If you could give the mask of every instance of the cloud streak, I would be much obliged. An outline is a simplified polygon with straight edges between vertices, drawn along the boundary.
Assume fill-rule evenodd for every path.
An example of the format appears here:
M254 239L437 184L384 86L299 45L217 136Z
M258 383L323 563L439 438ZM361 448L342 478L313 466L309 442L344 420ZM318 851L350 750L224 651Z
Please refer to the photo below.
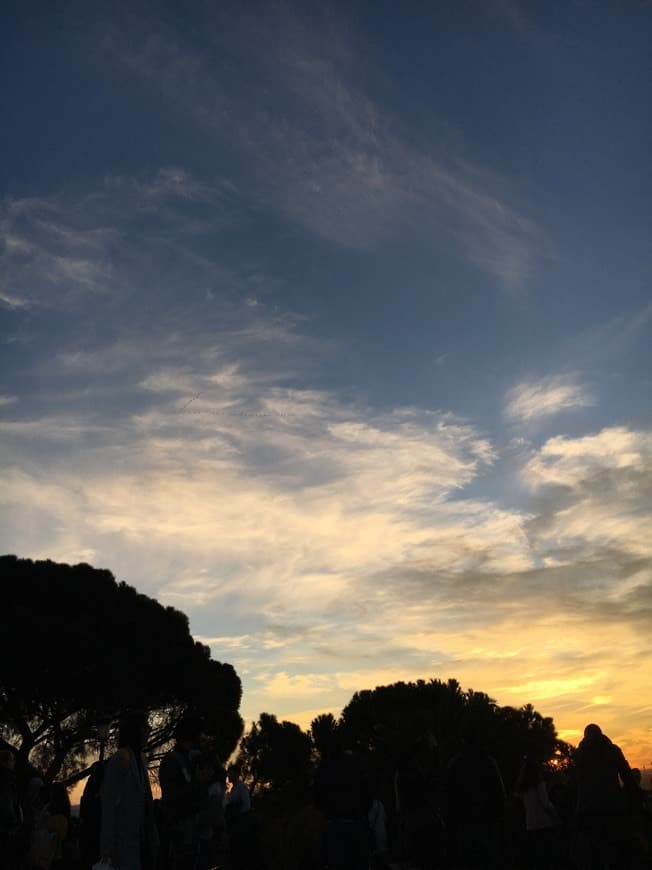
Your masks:
M324 10L322 25L330 33L328 40L316 37L321 31L285 6L274 6L250 16L244 9L210 13L204 24L212 50L199 53L162 27L152 34L152 23L132 30L129 39L110 26L104 43L111 57L137 77L165 94L172 114L191 121L195 132L219 150L246 154L248 171L234 180L241 190L250 194L312 235L344 247L375 252L390 235L419 239L422 246L456 250L458 256L512 291L522 289L535 263L546 254L549 244L539 226L513 204L509 182L462 153L459 141L447 148L441 124L423 148L412 141L397 117L391 117L373 100L363 82L371 75L359 58L366 56L347 27ZM218 69L214 61L215 53L227 59ZM232 76L232 69L248 69L248 75ZM276 31L279 40L269 40L268 33Z
M557 375L543 378L539 380L522 382L513 387L507 394L505 402L505 414L512 420L528 423L556 415L560 412L592 406L595 402L594 397L579 381L576 375Z

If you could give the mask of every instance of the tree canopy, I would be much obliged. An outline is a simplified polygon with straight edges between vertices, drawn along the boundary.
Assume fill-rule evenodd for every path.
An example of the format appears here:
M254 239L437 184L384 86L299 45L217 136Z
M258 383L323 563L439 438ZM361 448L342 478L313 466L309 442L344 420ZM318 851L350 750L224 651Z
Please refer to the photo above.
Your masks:
M248 733L242 738L237 759L254 792L269 790L291 792L296 795L301 794L310 781L312 747L310 735L304 732L297 724L287 721L278 721L275 715L261 712L258 722L253 723Z
M16 750L18 765L36 764L49 780L59 777L71 782L84 775L89 751L98 740L98 722L116 719L125 709L148 709L154 726L147 748L150 752L168 741L178 717L188 710L201 715L217 750L226 758L235 747L242 732L242 720L238 713L242 685L232 665L211 660L210 649L191 638L187 616L174 608L166 607L123 582L117 583L110 571L96 569L86 564L70 565L5 556L0 557L0 573L3 579L3 605L0 618L0 746Z
M352 746L358 746L368 753L397 758L410 746L436 745L439 757L444 763L456 753L463 730L472 729L480 740L495 757L508 784L513 784L525 754L540 764L549 761L560 747L552 718L544 717L528 704L520 708L501 707L486 694L471 689L464 691L456 680L443 681L433 679L398 683L355 693L343 711L338 726L341 740Z
M483 692L462 689L455 679L395 683L355 693L337 720L331 713L321 714L312 721L309 734L290 722L279 722L274 715L263 713L241 740L238 759L251 788L262 793L299 792L314 773L317 761L352 749L358 758L364 758L367 772L379 782L391 785L396 767L415 765L422 770L441 771L460 749L462 735L471 730L497 761L507 787L513 786L525 755L542 764L554 759L557 766L568 756L569 747L557 738L552 718L540 715L529 703L520 708L502 707Z

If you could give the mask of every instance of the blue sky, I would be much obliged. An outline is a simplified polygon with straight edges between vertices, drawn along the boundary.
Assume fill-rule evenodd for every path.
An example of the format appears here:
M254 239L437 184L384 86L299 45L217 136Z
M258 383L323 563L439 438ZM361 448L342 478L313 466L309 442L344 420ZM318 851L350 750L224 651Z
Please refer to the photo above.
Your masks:
M198 3L182 12L176 3L13 4L1 40L3 137L0 274L3 549L24 556L89 561L188 613L193 631L242 674L246 716L266 710L306 723L314 712L340 709L354 690L401 678L453 676L508 703L535 703L571 741L589 719L600 720L637 758L652 749L648 703L652 558L649 540L652 437L650 414L652 88L649 67L652 8L649 3L416 2L408 14L392 3Z

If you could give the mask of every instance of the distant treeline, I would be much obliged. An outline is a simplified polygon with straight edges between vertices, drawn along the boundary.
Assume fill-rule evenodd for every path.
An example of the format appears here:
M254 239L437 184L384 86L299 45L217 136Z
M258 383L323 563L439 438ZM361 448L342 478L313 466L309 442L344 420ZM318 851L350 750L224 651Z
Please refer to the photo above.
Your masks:
M347 750L365 758L370 774L378 781L390 781L393 769L409 760L423 770L444 766L459 750L463 736L472 732L497 761L507 786L514 785L525 756L537 763L559 769L570 763L572 747L557 738L552 718L541 715L528 704L520 708L500 707L485 693L461 689L457 680L402 682L355 693L338 720L330 713L317 716L306 733L293 722L279 721L274 715L263 713L240 742L238 761L254 794L270 792L303 793L320 758Z

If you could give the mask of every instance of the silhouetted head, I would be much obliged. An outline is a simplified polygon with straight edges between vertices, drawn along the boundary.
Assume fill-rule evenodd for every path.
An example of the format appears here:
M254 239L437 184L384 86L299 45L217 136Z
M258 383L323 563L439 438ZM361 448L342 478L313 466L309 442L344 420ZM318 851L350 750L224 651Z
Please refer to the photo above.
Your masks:
M174 737L177 744L184 748L190 749L194 747L198 744L202 734L203 728L203 724L201 718L197 716L188 714L183 716L176 725L174 732Z
M517 783L517 790L522 791L536 787L542 778L540 766L531 758L526 756L522 765Z
M592 741L597 739L602 736L602 731L600 727L596 724L591 723L586 726L584 730L584 736L587 740Z
M54 783L50 786L49 797L49 810L52 815L62 815L67 818L70 818L71 812L71 807L69 798L65 786L60 783Z
M241 774L241 768L239 764L233 764L229 766L227 773L228 775L228 780L233 784L239 781Z
M149 733L148 713L144 711L129 711L121 716L119 721L118 740L118 748L128 747L137 753L141 751L145 744Z

